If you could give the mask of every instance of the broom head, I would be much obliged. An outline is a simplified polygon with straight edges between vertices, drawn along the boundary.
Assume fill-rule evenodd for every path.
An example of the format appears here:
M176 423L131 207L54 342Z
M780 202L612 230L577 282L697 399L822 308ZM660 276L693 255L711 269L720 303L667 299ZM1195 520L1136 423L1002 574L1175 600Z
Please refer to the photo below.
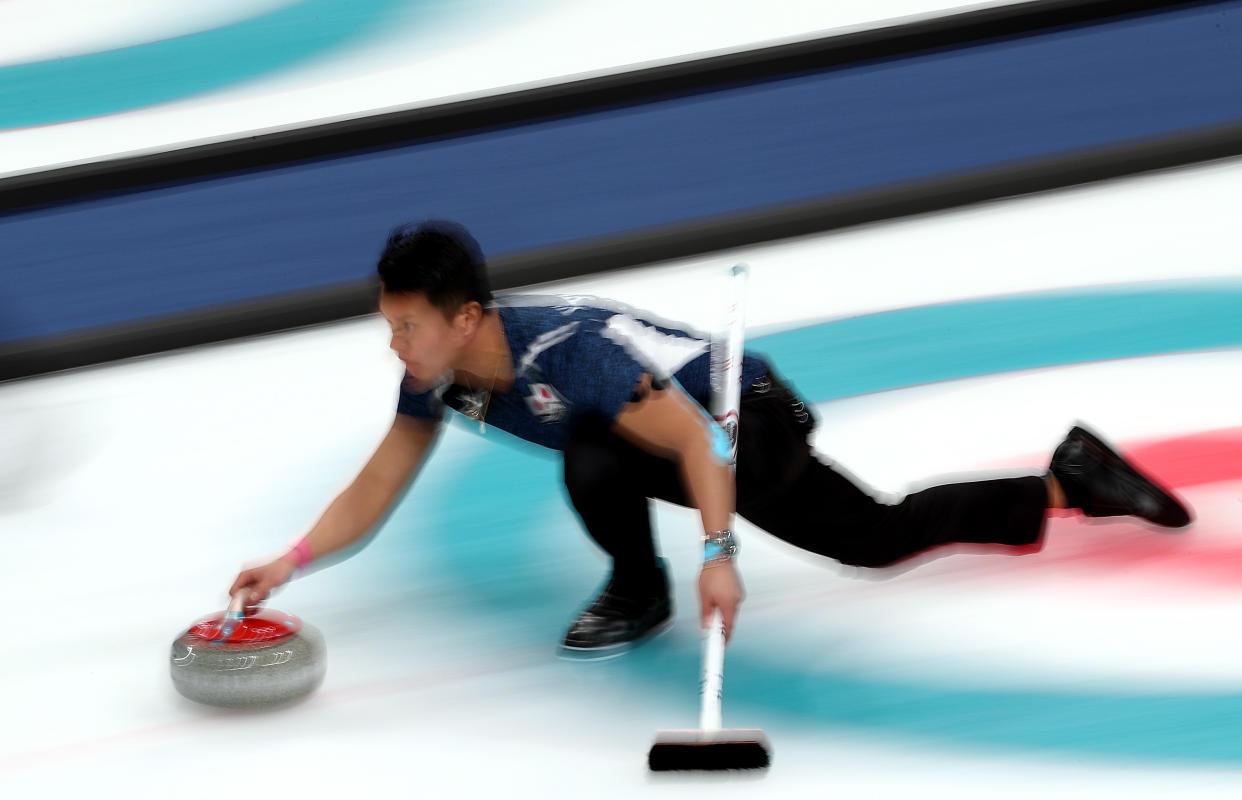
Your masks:
M648 755L649 770L655 771L691 770L702 771L765 769L770 765L770 745L763 731L758 729L723 729L711 731L691 729L659 731Z

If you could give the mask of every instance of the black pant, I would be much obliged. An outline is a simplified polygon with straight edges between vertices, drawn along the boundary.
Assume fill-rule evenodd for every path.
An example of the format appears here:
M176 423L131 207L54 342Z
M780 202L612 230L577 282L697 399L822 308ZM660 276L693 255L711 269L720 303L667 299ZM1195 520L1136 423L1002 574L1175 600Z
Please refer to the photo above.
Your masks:
M1036 476L944 484L913 493L894 505L883 503L816 456L806 441L815 424L808 408L773 375L759 381L741 396L737 468L737 512L758 527L797 547L853 565L875 567L887 565L937 545L954 542L1029 545L1039 540L1047 501L1044 480ZM564 453L564 480L571 500L591 537L614 558L614 579L644 583L655 568L657 556L649 517L648 498L658 498L685 506L689 504L677 464L639 450L600 423L581 423Z

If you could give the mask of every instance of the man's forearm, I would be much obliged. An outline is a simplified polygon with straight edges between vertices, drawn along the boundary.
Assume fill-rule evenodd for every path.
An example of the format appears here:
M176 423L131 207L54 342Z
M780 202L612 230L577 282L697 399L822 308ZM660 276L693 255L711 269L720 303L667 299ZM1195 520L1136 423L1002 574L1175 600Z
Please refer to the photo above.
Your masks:
M683 479L695 507L699 509L705 532L719 531L730 527L735 504L735 486L732 471L728 465L721 462L709 445L691 448L681 460Z
M304 538L309 558L318 559L347 548L366 536L380 521L388 510L388 497L381 489L356 480L332 501L330 505Z
M357 542L374 529L409 485L429 452L439 429L438 423L411 418L398 414L392 427L366 465L345 491L338 495L314 526L288 553L288 559L296 566L302 566L311 561L332 554Z

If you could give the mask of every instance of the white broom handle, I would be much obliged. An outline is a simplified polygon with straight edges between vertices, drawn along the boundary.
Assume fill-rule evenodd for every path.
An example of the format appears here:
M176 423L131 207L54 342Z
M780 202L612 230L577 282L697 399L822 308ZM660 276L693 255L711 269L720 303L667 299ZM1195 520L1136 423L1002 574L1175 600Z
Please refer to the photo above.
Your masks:
M748 270L745 265L737 264L731 270L729 284L729 300L725 335L713 338L711 355L712 415L730 436L732 445L731 461L736 458L738 417L741 391L741 369L744 352L745 322L745 293Z
M700 680L701 705L699 729L705 731L716 731L722 728L722 714L721 709L723 678L723 661L725 645L723 619L719 609L715 609L708 629L704 635L701 681Z
M730 436L732 446L730 464L736 463L741 385L741 368L744 351L744 311L745 289L748 270L744 264L732 267L729 284L729 302L725 336L713 339L711 358L712 414ZM718 731L722 726L723 661L725 646L724 626L721 612L718 608L713 611L712 619L704 638L700 692L700 731Z

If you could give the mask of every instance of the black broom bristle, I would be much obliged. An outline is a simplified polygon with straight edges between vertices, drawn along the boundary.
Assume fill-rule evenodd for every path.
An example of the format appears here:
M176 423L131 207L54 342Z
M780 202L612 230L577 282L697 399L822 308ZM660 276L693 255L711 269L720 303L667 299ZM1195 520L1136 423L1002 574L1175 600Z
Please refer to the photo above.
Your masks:
M648 758L649 769L653 771L669 771L684 770L701 771L763 769L769 767L770 759L768 751L762 743L755 741L725 741L696 743L676 742L658 742L651 747Z

